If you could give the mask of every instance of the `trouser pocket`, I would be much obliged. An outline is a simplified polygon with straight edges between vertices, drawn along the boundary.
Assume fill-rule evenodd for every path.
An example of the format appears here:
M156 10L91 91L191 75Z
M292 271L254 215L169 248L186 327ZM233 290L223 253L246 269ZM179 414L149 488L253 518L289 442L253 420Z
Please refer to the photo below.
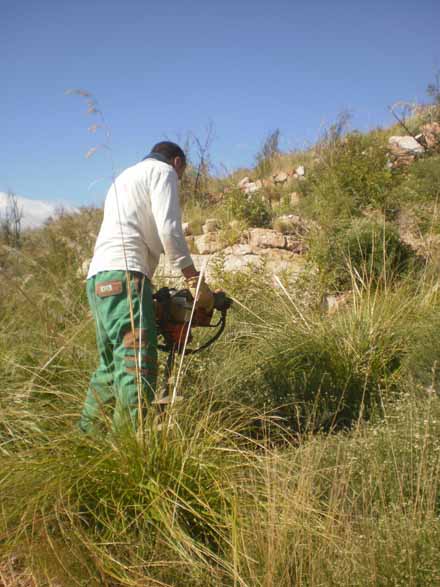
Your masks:
M121 294L123 290L123 285L122 280L109 280L101 282L95 284L95 293L98 297L102 298L109 297L115 295Z

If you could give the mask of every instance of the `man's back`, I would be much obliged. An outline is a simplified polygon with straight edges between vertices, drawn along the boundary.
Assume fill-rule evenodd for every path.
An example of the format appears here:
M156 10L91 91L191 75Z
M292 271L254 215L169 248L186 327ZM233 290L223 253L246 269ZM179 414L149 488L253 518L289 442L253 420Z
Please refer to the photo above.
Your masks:
M171 165L154 159L147 159L123 171L115 180L109 190L105 202L104 217L95 247L94 254L87 277L91 277L102 271L127 269L143 273L151 279L157 266L161 252L166 251L171 260L179 267L190 264L191 260L181 227L181 215L179 202L177 174Z

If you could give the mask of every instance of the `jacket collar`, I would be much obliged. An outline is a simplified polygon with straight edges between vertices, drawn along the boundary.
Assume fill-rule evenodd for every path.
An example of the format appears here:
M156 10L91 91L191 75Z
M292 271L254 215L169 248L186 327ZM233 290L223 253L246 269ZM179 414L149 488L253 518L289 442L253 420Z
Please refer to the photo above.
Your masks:
M144 161L148 159L153 159L167 164L171 166L171 164L167 158L163 155L159 153L149 153L147 156L142 159L142 161Z

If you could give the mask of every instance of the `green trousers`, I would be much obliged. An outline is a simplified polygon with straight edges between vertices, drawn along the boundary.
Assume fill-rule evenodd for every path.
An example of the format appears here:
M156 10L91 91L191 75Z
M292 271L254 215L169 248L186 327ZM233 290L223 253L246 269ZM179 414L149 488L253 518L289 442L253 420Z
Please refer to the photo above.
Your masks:
M151 286L149 279L137 272L128 272L128 281L126 271L104 271L87 280L87 295L96 325L96 338L99 357L99 366L92 376L80 420L80 428L86 432L92 432L99 427L105 417L112 416L113 428L129 425L136 429L140 418L144 417L148 405L154 398L157 374L157 336Z

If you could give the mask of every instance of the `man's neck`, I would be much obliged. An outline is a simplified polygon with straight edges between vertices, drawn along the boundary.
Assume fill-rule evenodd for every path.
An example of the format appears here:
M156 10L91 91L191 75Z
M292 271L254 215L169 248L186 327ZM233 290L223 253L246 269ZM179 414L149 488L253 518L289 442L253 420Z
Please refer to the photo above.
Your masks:
M160 161L165 163L169 165L171 165L171 164L167 158L163 155L159 153L150 153L145 157L144 157L143 161L147 159L152 159Z

